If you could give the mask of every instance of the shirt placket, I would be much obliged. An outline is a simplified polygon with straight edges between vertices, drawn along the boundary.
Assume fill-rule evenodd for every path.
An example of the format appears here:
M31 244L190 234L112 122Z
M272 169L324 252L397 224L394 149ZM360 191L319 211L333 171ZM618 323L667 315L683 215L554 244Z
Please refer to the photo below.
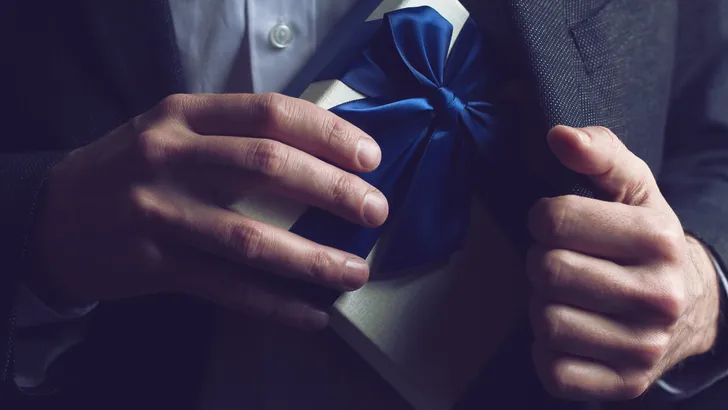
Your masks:
M316 0L248 0L247 20L252 73L251 71L253 91L257 93L264 92L280 92L293 79L302 64L306 62L314 53L317 39Z

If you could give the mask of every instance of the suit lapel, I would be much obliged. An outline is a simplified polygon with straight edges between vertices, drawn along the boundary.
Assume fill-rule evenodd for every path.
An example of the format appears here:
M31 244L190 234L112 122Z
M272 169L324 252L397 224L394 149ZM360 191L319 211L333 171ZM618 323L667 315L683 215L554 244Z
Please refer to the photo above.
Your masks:
M581 62L567 30L564 3L559 0L544 0L540 1L524 0L508 0L513 19L526 51L534 79L537 85L541 107L548 127L559 124L582 125L583 121L579 99L580 87L575 71L581 67Z
M104 66L104 72L108 73L117 97L123 104L127 115L133 116L149 108L166 95L184 91L184 82L168 0L116 0L108 1L84 0L89 30L101 62Z
M551 195L559 195L570 193L585 196L594 196L593 186L587 178L568 171L554 158L547 146L545 137L547 130L554 126L561 124L579 127L599 124L606 119L593 116L586 102L588 100L584 64L570 32L565 0L508 0L510 18L514 21L516 32L527 54L527 59L538 99L539 107L535 110L542 115L530 131L533 140L526 141L525 146L533 152L529 158L529 163L536 168L534 174L547 179L546 184Z

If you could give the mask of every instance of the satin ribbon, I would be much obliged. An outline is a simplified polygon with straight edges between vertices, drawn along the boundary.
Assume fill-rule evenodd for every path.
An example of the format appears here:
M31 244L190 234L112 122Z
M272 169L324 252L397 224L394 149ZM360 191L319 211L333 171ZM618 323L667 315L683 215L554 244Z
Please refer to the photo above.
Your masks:
M453 30L452 25L435 10L427 6L397 10L387 14L364 50L338 79L367 98L336 106L331 111L354 124L376 139L382 150L382 163L376 171L359 175L389 198L390 218L382 228L365 228L314 208L309 209L293 226L292 231L316 242L347 251L366 258L384 232L377 253L377 272L393 273L416 267L445 261L451 254L461 248L468 228L472 192L468 162L472 162L474 151L486 152L496 133L495 107L482 100L491 79L484 60L483 36L472 19L468 19L448 56Z

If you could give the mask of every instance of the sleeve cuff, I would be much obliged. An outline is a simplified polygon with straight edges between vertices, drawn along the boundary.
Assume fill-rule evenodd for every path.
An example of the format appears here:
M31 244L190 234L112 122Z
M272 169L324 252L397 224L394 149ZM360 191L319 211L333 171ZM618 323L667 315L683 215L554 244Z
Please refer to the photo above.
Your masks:
M51 307L42 300L25 285L19 284L16 302L16 326L19 328L26 328L75 320L85 316L95 309L98 303L95 303L80 307L63 308Z
M46 325L61 324L60 327L40 335L26 335L22 332L18 332L16 340L15 353L14 379L17 386L22 389L29 389L39 387L45 381L46 371L59 357L69 349L83 340L83 328L78 321L94 310L98 303L94 303L83 307L62 308L50 307L26 285L19 284L16 299L16 325L19 330L40 327Z

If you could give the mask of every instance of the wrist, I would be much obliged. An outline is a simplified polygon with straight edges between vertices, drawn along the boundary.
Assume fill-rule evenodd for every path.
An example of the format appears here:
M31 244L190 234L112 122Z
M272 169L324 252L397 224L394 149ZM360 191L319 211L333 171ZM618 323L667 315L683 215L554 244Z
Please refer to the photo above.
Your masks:
M690 261L696 273L696 279L692 281L693 300L697 302L694 307L690 309L695 323L691 330L694 334L691 352L687 357L703 354L711 350L717 341L720 319L721 295L721 286L714 260L709 250L699 241L691 236L687 236L690 252Z

